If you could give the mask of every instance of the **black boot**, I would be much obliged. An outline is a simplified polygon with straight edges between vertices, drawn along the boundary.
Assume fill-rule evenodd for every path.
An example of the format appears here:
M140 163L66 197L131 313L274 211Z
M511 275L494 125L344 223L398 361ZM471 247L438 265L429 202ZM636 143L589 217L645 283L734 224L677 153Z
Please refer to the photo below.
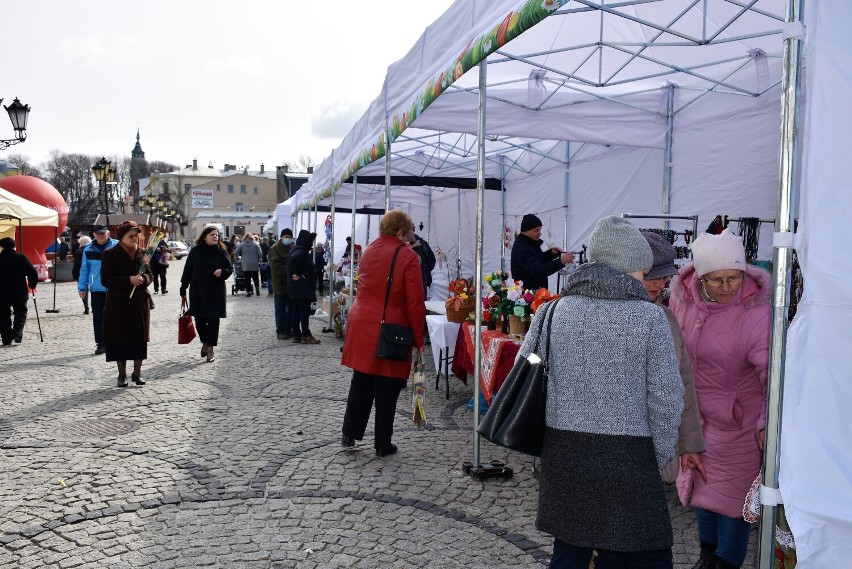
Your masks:
M700 556L698 562L694 565L692 569L717 569L717 558L716 554L717 544L700 541Z
M728 562L721 558L717 558L715 567L718 569L740 569L740 566Z

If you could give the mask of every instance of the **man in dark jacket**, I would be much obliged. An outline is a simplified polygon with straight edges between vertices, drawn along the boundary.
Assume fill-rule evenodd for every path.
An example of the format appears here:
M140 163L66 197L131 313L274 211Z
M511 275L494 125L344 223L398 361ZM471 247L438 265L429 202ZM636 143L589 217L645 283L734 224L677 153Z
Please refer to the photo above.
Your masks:
M325 252L323 245L318 244L313 249L312 256L311 256L315 271L315 276L317 284L317 288L320 296L324 296L324 269L326 265Z
M21 343L27 315L28 288L35 290L38 282L38 274L34 267L24 255L16 252L14 239L7 237L0 240L0 337L4 346L9 346L12 342ZM14 311L14 321L11 320Z
M309 317L311 313L311 303L317 300L316 294L315 271L309 253L317 234L301 229L296 241L296 246L290 254L288 261L288 273L290 278L288 285L293 315L293 343L318 344L321 342L313 336L309 328Z
M426 240L416 235L413 231L408 234L407 239L411 248L419 256L424 289L425 298L428 298L428 289L432 282L432 272L436 264L436 258L430 246Z
M268 259L271 273L272 291L274 295L275 318L277 339L288 340L292 337L292 319L290 303L288 266L289 254L293 247L293 236L291 228L282 229L279 240L269 249Z
M548 277L558 271L565 265L573 261L574 255L570 252L564 252L556 246L543 252L540 247L544 243L541 239L542 221L533 214L527 214L522 218L521 232L517 237L513 245L511 253L511 278L523 282L524 288L528 290L534 290L548 287Z

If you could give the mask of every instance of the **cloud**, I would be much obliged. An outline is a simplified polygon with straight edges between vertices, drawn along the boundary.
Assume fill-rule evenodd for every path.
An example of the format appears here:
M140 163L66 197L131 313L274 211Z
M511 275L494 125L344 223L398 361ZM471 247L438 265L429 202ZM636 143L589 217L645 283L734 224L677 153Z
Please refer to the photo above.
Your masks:
M323 138L334 138L339 139L346 135L359 118L363 115L366 106L363 102L349 101L344 102L336 102L332 104L324 106L319 112L312 117L312 133L316 136Z

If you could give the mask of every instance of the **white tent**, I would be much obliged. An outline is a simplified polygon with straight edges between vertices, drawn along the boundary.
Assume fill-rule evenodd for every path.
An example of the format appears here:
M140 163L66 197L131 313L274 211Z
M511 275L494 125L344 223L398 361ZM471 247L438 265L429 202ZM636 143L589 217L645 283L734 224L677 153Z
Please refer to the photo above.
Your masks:
M848 453L841 445L852 428L842 409L852 405L852 393L845 379L852 310L851 267L831 251L851 207L846 157L840 155L851 130L845 106L852 89L842 71L848 68L850 7L839 0L810 0L809 68L804 181L799 231L793 244L786 217L792 208L783 199L798 182L794 149L796 126L786 122L782 146L778 118L795 116L788 103L795 100L796 84L782 85L782 71L797 68L798 60L785 67L785 55L798 50L806 37L800 23L803 0L628 0L610 3L596 0L458 1L425 32L404 58L390 67L382 92L337 149L295 197L298 208L326 200L355 174L362 178L373 168L392 176L420 153L431 163L502 168L506 206L486 195L484 210L486 232L496 213L546 212L545 225L555 227L564 216L564 245L575 250L588 235L596 218L608 213L700 214L703 227L716 213L777 219L777 236L767 224L762 246L772 245L776 267L783 265L792 245L798 246L807 288L787 346L785 422L781 443L782 485L789 521L798 540L799 567L841 567L852 554L852 497ZM433 196L431 219L451 222L461 208L469 244L477 206L471 196L460 209L453 200ZM770 413L780 410L785 352L773 351ZM780 272L775 313L783 318L787 287ZM476 132L484 131L482 163L476 164ZM483 60L488 74L464 73ZM783 346L784 329L775 328L774 346ZM493 267L493 251L485 250L486 271ZM476 112L484 99L485 114Z
M58 227L58 212L20 197L4 189L0 189L0 237L12 236L19 226L28 227L34 226L45 227Z

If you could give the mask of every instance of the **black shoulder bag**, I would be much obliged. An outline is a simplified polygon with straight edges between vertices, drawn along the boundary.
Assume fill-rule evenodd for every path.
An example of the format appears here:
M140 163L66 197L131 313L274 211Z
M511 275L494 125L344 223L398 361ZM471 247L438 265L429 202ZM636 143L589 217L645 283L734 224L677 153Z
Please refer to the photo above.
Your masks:
M494 397L492 403L476 431L494 444L534 456L540 456L545 430L546 396L548 377L548 363L550 344L550 327L558 300L544 304L545 313L541 319L535 345L529 356L517 360L506 379ZM547 322L547 334L545 352L543 358L538 356L545 318Z
M403 243L394 253L387 282L386 294L380 327L376 356L380 358L401 361L409 361L411 348L414 338L413 330L409 327L393 324L385 323L385 316L390 293L395 265L399 251L404 245Z

